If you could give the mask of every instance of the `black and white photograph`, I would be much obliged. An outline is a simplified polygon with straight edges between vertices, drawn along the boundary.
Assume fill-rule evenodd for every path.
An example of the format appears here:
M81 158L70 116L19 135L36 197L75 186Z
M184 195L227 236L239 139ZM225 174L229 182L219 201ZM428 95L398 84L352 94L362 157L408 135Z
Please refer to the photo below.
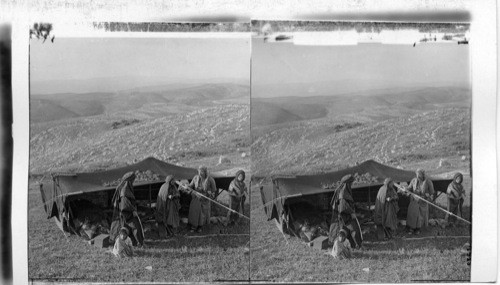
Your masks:
M176 282L249 281L250 172L250 42L249 23L98 23L68 32L70 28L37 21L30 29L29 53L30 117L28 215L28 279L33 282Z
M303 21L256 21L252 22L251 125L252 146L251 229L251 279L278 282L371 282L384 283L444 281L470 282L472 203L471 138L471 116L472 90L469 42L473 44L468 23L353 22Z
M159 0L93 1L39 0L29 4L15 0L0 6L0 66L2 162L1 227L2 250L0 284L208 284L459 283L498 282L498 167L499 163L498 36L500 6L493 0L415 0L209 1Z

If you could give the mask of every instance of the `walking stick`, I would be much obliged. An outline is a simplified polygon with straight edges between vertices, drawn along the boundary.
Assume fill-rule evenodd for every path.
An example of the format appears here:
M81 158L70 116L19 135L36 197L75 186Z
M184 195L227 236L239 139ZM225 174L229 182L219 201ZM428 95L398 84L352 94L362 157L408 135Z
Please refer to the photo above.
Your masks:
M472 223L460 217L432 203L417 195L416 194L409 191L400 185L395 183L393 184L399 189L403 191L412 195L418 199L423 201L428 204L440 210L461 220L470 225Z
M145 238L143 225L142 224L141 220L136 211L134 211L133 214L138 220L139 222L140 228L141 226L141 231L143 239Z
M176 181L175 183L180 186L184 188L182 189L188 189L191 191L197 192L196 193L196 195L198 195L220 206L245 218L249 220L250 220L250 218L238 212L233 210L218 202L192 189L188 186Z
M353 218L356 220L360 233L361 241L364 241L362 230L359 222L357 218L358 217Z

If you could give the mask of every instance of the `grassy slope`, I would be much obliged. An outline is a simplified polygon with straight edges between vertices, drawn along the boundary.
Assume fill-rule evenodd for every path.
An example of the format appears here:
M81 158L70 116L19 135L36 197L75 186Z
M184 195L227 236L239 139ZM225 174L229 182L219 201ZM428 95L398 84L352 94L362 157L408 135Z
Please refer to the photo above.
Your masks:
M354 251L352 259L341 261L335 260L330 256L325 254L327 250L319 251L308 247L297 238L285 238L278 230L273 221L268 221L261 204L259 190L254 186L252 194L252 203L250 232L251 236L251 279L284 282L290 281L299 282L372 282L379 283L410 282L414 280L470 280L470 267L466 263L466 257L460 255L460 248L466 241L470 242L470 238L460 238L411 240L397 239L391 242L376 243L373 233L365 235L365 249ZM423 236L445 235L468 236L471 228L464 228L440 230L436 228L431 228L423 232ZM467 182L470 190L470 178ZM370 272L365 272L366 267Z
M471 180L469 174L469 156L470 114L467 108L446 105L439 109L405 111L405 107L388 109L383 107L372 108L367 112L334 116L313 120L281 124L253 130L252 167L257 175L286 173L293 174L310 174L342 168L369 159L408 169L425 168L429 174L450 177L456 170L465 173L464 185L468 193L465 203L464 217L470 219ZM407 240L400 239L387 243L377 243L373 231L365 235L365 248L361 251L355 251L352 259L340 262L314 249L309 248L296 238L285 239L272 221L268 221L261 204L259 192L255 186L251 193L253 201L251 215L251 280L318 282L410 282L414 280L470 280L470 267L466 263L466 257L460 255L460 247L471 238ZM470 236L470 226L443 230L432 227L423 232L423 236L447 235ZM440 158L446 158L452 165L438 168ZM431 218L444 218L443 213L431 209ZM446 206L446 198L442 195L436 203ZM350 128L343 127L357 122L363 125ZM460 159L465 154L466 160Z
M76 236L65 237L52 220L47 220L44 210L40 205L41 198L38 190L34 188L29 190L28 249L28 261L29 277L36 280L65 281L116 282L124 281L129 282L190 282L224 280L248 280L249 276L248 266L249 256L245 249L248 245L249 236L224 236L223 234L248 234L249 222L243 222L240 226L225 228L214 225L206 234L217 234L222 232L221 236L198 238L190 238L180 237L164 241L146 239L147 249L137 249L135 257L127 259L117 259L111 254L102 249L86 244L84 240ZM152 266L153 270L147 270L146 266ZM245 214L249 215L248 207Z
M467 109L459 108L448 108L432 111L426 111L419 114L372 122L361 122L361 126L335 131L336 126L344 126L355 121L351 118L341 119L332 118L306 121L287 125L265 131L261 130L256 132L257 136L253 136L252 152L253 156L252 165L257 174L266 173L279 173L308 174L331 170L336 167L342 167L371 159L396 166L411 167L423 161L427 161L429 170L437 168L440 158L450 158L454 164L447 170L468 168L468 161L459 162L462 155L469 156L469 130L470 114Z
M89 171L116 167L152 156L173 163L196 167L200 164L208 165L211 171L225 171L232 175L238 168L249 169L249 156L242 157L240 152L249 152L249 104L237 98L229 102L223 100L199 107L180 104L147 103L137 110L50 122L31 122L30 169L31 174L53 171ZM249 226L248 221L237 227L224 228L214 225L206 234L221 234L213 237L191 238L179 237L165 241L145 240L149 246L145 249L138 249L134 258L120 260L98 248L86 244L81 238L74 236L66 238L52 220L47 221L38 189L29 189L28 231L29 277L38 280L62 280L107 282L124 281L190 282L224 280L248 280L249 274L248 268L249 256L247 251ZM116 129L112 129L112 123L136 119L141 122ZM232 163L217 165L220 155L228 156ZM152 266L153 270L147 270L146 266Z
M127 112L61 121L50 123L33 124L31 129L30 150L30 172L35 173L64 170L87 171L94 169L115 167L151 156L174 163L190 161L196 166L201 162L205 162L211 165L215 165L220 155L228 155L238 163L249 163L248 159L242 160L237 149L248 149L250 137L247 131L249 127L249 106L242 104L227 104L211 107L203 107L180 114L157 115L162 112L162 108L151 106L132 112ZM111 128L112 122L119 122L124 119L129 121L136 119L141 122L116 129Z

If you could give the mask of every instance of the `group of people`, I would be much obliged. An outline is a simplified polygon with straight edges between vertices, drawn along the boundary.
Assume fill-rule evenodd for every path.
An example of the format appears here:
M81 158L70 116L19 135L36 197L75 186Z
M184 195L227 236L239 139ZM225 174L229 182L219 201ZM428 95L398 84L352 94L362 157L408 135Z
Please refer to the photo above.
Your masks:
M167 176L159 191L157 198L155 215L159 236L163 238L175 235L180 225L179 211L181 207L180 198L180 191L192 196L189 207L188 222L191 232L202 232L204 226L209 226L212 201L216 199L219 194L214 179L209 175L208 170L205 166L199 166L198 174L194 176L190 183L185 185L177 182L172 175ZM121 182L116 189L112 201L114 210L110 233L110 240L114 242L113 252L117 257L133 256L132 246L144 247L144 233L140 218L137 212L137 203L133 192L134 172L129 172L124 175ZM227 190L230 198L229 206L231 210L226 214L230 224L238 222L240 215L243 211L244 203L248 192L245 182L245 171L239 170Z
M379 189L375 205L374 221L378 228L383 230L385 239L391 239L398 226L397 214L399 210L398 203L398 193L409 196L410 200L406 221L406 230L408 234L413 234L418 235L423 227L428 226L429 216L429 202L433 201L435 193L432 181L426 176L424 170L418 169L416 172L416 177L412 179L409 185L404 187L397 184L399 190L392 179L386 178L383 186ZM351 186L354 180L353 175L346 175L341 180L340 184L335 191L331 201L332 210L333 210L329 236L334 245L331 254L342 259L350 256L350 251L347 241L351 248L360 248L363 240L360 226L355 213L354 202L352 195ZM463 175L460 173L456 173L446 191L448 203L447 211L455 215L462 215L462 206L464 202L465 192L463 185ZM452 215L447 214L445 219L452 224L457 222L457 218Z

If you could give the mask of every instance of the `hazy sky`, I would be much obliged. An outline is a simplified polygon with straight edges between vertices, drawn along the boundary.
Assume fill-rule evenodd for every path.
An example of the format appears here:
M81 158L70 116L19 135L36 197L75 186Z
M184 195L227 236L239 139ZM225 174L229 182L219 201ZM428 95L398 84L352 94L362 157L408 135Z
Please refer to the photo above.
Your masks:
M250 44L249 39L241 38L233 39L179 38L56 38L53 44L48 41L43 44L35 39L30 41L30 55L31 81L87 79L106 77L161 77L165 84L172 83L170 79L177 79L202 80L208 78L228 78L249 79Z
M297 96L331 95L354 92L362 90L389 88L410 86L415 87L430 87L440 85L447 85L468 86L470 82L469 50L468 45L446 44L421 44L414 47L410 45L366 44L339 46L322 46L294 45L290 43L263 43L262 38L254 38L252 44L252 97L268 97L288 95ZM265 87L267 85L277 85L284 89ZM297 83L301 83L308 88L297 88ZM326 82L331 82L331 88L326 88Z

